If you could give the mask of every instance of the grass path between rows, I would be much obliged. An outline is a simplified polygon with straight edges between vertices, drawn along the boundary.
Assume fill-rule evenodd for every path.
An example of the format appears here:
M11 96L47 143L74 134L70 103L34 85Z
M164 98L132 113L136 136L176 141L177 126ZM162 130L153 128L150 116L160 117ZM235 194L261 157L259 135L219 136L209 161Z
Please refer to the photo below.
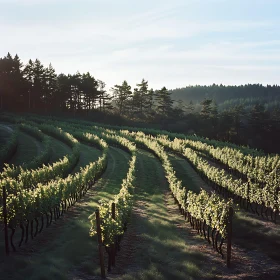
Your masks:
M98 208L98 201L102 198L110 199L115 194L119 192L122 181L125 177L128 170L128 163L130 155L119 149L110 147L107 168L101 179L92 188L81 201L77 202L75 206L53 225L46 229L37 237L22 248L20 252L13 254L7 259L0 264L0 279L29 279L27 280L50 279L84 279L83 274L95 275L99 274L97 251L97 239L89 236L90 223L88 217Z
M177 211L175 213L171 213L166 202L166 196L168 192L168 187L161 164L154 156L147 152L140 150L138 154L137 162L135 204L130 222L128 226L128 230L121 244L120 256L116 260L116 267L109 276L108 279L121 279L125 280L140 279L200 279L203 275L201 268L204 266L205 257L198 251L192 249L192 240L188 240L186 231L178 230L178 225L181 218Z
M24 132L20 131L18 137L18 144L16 152L9 162L9 164L13 164L17 166L24 164L22 163L27 163L31 161L40 153L43 148L41 143L33 137Z
M174 154L170 153L169 154L169 158L173 167L176 172L176 175L178 179L182 181L183 186L187 186L189 191L190 190L196 193L199 193L201 189L205 189L209 191L209 193L212 189L198 176L196 172L186 160Z
M280 270L279 254L280 246L279 238L280 234L280 229L279 225L261 219L251 213L236 208L233 224L233 254L235 263L234 270L239 277L247 270L247 275L253 275L251 279L263 279L261 278L255 278L255 273L268 276L259 276L262 277L269 277L269 274L273 275L277 275L277 265ZM178 179L182 180L183 186L187 186L191 190L196 191L201 187L207 191L212 190L200 177L185 159L170 154L170 158ZM222 274L228 274L232 271L224 270ZM244 266L245 263L248 267Z
M12 131L11 131L5 126L0 123L0 145L5 145L7 142L10 136Z
M61 141L53 137L49 137L51 138L51 149L52 149L50 158L49 163L50 164L51 164L61 159L68 154L70 154L72 153L72 149L67 145Z
M280 267L280 243L279 239L280 233L280 225L264 219L252 213L239 208L236 204L235 210L236 210L233 223L233 241L247 250L256 250L261 252L273 260L278 262ZM211 187L207 185L185 159L170 154L170 158L176 172L177 177L183 182L183 186L186 186L187 188L196 192L200 187L210 192L214 190ZM216 164L216 168L222 168L220 165Z
M236 209L236 214L234 217L233 226L233 234L234 242L239 245L249 250L256 250L262 252L272 259L278 262L280 267L280 239L279 241L280 234L279 215L278 218L278 223L276 224L271 221L261 217L251 212L237 206ZM223 168L221 164L215 162L210 158L206 157L205 159L210 164L217 168L225 170L226 174L228 171ZM238 178L237 175L233 177Z
M89 162L92 162L97 160L100 155L101 157L101 151L94 147L84 144L81 143L80 146L80 156L77 164L73 170L72 173L73 174L80 171L80 169L85 167Z
M263 255L256 252L249 252L233 245L233 263L230 269L227 268L224 259L212 249L206 241L193 230L180 214L168 189L161 164L149 153L140 150L137 162L136 200L131 219L128 229L121 244L122 248L117 259L116 268L109 274L108 279L113 279L128 280L137 279L141 280L148 279L220 279L278 279L279 271L279 266L263 257ZM177 175L183 179L184 175L182 171L185 167L184 161L175 157L172 161L174 165L181 168ZM184 178L188 180L193 176L192 171ZM192 167L186 166L187 171ZM200 179L192 181L198 183ZM201 185L192 187L198 188ZM175 164L176 160L180 161Z

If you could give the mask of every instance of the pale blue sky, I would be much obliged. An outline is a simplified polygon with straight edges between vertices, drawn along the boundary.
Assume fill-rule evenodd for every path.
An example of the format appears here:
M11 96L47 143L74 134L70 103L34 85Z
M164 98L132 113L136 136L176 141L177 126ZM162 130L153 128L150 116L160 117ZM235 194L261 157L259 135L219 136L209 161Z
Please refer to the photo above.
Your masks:
M145 0L139 1L125 0L0 0L0 58L9 52L13 55L17 52L24 63L31 59L39 58L46 66L50 61L58 73L90 72L97 78L103 80L109 87L126 79L133 86L143 78L147 79L151 87L158 88L164 86L171 88L181 87L191 84L210 84L214 83L233 84L255 83L272 84L280 84L280 0Z

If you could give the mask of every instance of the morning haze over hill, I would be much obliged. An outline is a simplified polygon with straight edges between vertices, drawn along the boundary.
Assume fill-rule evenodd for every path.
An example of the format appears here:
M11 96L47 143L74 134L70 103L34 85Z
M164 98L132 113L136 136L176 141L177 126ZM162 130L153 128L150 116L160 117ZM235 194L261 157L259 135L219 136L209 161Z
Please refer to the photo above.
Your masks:
M0 236L0 279L7 279L127 279L179 280L194 279L280 279L279 213L280 209L280 77L280 2L276 0L155 0L151 1L105 0L0 0L0 222L2 230Z

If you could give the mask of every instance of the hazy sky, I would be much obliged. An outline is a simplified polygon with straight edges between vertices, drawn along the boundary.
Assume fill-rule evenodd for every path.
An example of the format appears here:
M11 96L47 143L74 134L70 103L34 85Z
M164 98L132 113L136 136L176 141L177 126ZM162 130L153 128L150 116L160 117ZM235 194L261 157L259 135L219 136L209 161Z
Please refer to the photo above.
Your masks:
M272 84L280 84L280 0L140 0L27 0L0 0L0 58L9 52L13 55L18 54L24 63L31 59L39 58L46 66L50 61L58 73L90 72L94 77L105 81L108 87L121 82L125 79L133 86L143 78L147 79L151 87L158 88L164 86L171 88L181 87L191 84L210 84L214 83L233 84L255 83Z

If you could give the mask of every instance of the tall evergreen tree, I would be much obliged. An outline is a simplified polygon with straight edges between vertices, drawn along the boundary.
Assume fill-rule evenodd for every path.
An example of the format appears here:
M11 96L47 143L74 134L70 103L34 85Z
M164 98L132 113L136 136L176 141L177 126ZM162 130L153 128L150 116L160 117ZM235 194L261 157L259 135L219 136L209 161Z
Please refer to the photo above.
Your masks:
M69 75L69 79L71 86L71 94L69 102L71 111L75 114L73 115L75 115L77 111L81 111L82 107L81 81L82 83L81 75L78 71L77 73L73 75Z
M204 99L201 103L202 108L201 109L200 114L203 119L210 119L212 115L212 99Z
M184 117L185 112L186 108L186 107L183 101L181 100L179 100L174 102L176 104L173 110L173 115L175 119Z
M22 71L22 64L17 54L14 59L9 52L5 57L0 59L0 108L5 109L14 109L22 106L23 99L24 81Z
M32 60L30 58L27 65L25 65L23 72L24 77L26 81L27 101L28 99L28 109L31 110L33 97L33 93L34 79L33 70L34 64Z
M57 94L54 95L54 102L56 110L69 110L71 105L69 101L71 98L72 93L70 77L68 74L68 76L64 74L60 74L57 79L58 83L58 90Z
M97 101L99 93L98 88L98 82L93 76L92 77L88 71L87 73L82 75L81 79L81 83L80 87L82 91L82 98L84 102L83 106L87 111L88 113L91 109L95 108Z
M111 89L113 93L113 98L118 109L118 113L121 115L123 115L129 113L130 109L130 105L132 97L131 86L129 85L128 84L126 80L121 84L123 85L116 85Z
M54 104L54 99L56 94L57 96L58 92L58 83L57 76L53 67L51 63L50 63L48 67L45 70L45 76L46 82L44 98L45 104L47 105L48 109L49 111Z
M136 99L136 103L138 110L137 110L140 115L143 115L144 111L144 109L148 107L147 101L148 95L148 81L145 81L143 78L141 82L142 83L137 84Z
M156 109L159 115L163 117L168 117L170 114L172 110L173 101L171 98L171 93L165 88L167 87L164 87L160 90L156 91L155 97L156 103L157 101Z
M98 94L99 104L99 110L104 113L112 110L113 108L112 103L111 101L113 97L105 90L106 85L103 81L99 80L98 81L98 88L99 96Z

